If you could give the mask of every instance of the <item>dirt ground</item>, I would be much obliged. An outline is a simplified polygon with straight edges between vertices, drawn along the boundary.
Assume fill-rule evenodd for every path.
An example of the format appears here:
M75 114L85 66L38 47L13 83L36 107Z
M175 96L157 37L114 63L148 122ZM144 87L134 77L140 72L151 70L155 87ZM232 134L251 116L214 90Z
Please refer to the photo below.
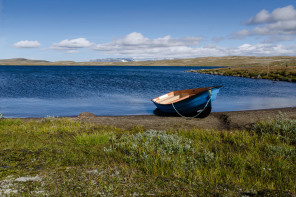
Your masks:
M258 110L239 111L227 112L215 112L211 113L208 117L204 118L196 118L188 119L181 117L168 117L152 115L119 116L95 116L92 114L84 112L77 117L71 117L71 119L78 121L82 121L91 122L97 124L104 125L113 126L121 128L130 129L139 126L145 129L156 129L160 130L173 129L191 129L195 128L212 129L239 129L250 128L252 125L260 120L265 119L274 118L279 115L279 111L283 113L289 118L296 119L296 107L291 107L289 108L270 109Z

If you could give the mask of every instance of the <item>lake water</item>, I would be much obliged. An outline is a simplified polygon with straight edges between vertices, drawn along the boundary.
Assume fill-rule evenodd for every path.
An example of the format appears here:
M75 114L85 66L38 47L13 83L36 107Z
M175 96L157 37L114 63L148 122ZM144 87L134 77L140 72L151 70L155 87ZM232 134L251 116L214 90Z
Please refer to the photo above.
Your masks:
M183 72L192 69L201 69L204 67L134 67L126 66L122 67L110 66L93 67L87 66L0 66L0 112L6 117L35 117L58 116L76 116L85 111L93 113L100 116L107 115L115 116L120 115L133 115L152 114L155 107L151 99L175 90L187 89L210 86L223 85L216 99L213 103L213 107L212 111L230 111L288 107L296 106L296 84L287 82L274 82L267 80L246 79L242 78L191 73Z

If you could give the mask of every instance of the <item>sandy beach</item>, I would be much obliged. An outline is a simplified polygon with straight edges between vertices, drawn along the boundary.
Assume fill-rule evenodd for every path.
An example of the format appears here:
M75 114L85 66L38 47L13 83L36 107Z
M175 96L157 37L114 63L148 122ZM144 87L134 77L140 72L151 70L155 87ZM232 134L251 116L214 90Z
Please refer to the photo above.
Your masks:
M296 119L296 107L291 107L289 108L268 109L256 110L239 111L225 112L212 112L208 117L204 118L196 118L188 119L181 117L168 117L152 115L119 116L94 116L93 114L83 113L77 117L71 117L70 119L77 121L83 121L90 122L101 125L112 126L128 129L139 126L145 129L160 129L164 130L171 129L192 129L196 128L207 129L243 129L248 128L258 121L271 118L271 119L276 117L281 113L285 114L288 118Z

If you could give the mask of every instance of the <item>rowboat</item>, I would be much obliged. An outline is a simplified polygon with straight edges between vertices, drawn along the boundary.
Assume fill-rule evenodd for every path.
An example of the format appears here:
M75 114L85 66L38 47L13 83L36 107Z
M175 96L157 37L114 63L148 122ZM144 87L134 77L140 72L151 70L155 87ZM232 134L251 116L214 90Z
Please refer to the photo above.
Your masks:
M223 86L216 86L212 87L207 87L191 89L174 91L163 95L156 98L152 99L152 102L156 105L157 109L162 113L167 114L183 116L193 115L196 117L203 114L207 116L211 111L212 102L216 99L219 89Z

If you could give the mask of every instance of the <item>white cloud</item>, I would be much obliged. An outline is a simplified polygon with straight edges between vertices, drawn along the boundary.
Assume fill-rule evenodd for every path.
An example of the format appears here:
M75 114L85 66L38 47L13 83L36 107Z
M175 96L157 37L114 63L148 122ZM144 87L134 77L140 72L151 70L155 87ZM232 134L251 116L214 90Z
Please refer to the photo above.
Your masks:
M270 15L267 10L263 9L265 10L260 11L255 17L251 17L248 21L247 24L251 25L252 24L256 24L265 23L269 21L270 19Z
M115 41L116 44L129 45L140 45L145 43L150 40L149 39L144 37L141 33L135 32L128 34L124 39L120 39L116 40Z
M251 32L251 34L256 35L291 35L295 35L296 31L296 19L295 17L295 21L280 21L262 26L254 28Z
M291 5L282 8L278 8L274 10L270 14L267 10L263 10L258 13L255 17L252 17L248 20L247 25L252 25L257 26L252 29L248 30L245 29L238 32L233 35L235 37L242 37L258 35L263 36L281 36L285 35L285 40L290 40L295 39L296 31L296 12L295 8ZM270 40L272 39L267 39Z
M294 20L295 22L296 16L296 11L292 5L290 5L282 8L278 8L276 9L272 12L271 17L274 21L281 21Z
M287 55L294 55L296 52L296 44L292 45L280 45L270 44L270 42L266 42L262 44L251 44L247 43L236 47L223 47L208 43L203 46L198 45L203 39L200 37L172 38L171 36L167 36L153 39L148 38L137 32L133 32L121 38L115 39L109 43L95 44L84 38L69 40L64 40L58 43L55 43L52 48L63 50L67 53L78 53L80 48L88 48L93 50L102 52L105 56L124 57L131 57L139 60L152 59L177 58L190 58L212 56L227 56L231 55L244 56L264 56ZM242 32L242 34L247 35L247 30ZM283 37L278 37L278 39L288 39Z
M86 39L84 38L78 38L76 39L69 40L67 39L62 41L58 43L54 43L52 47L51 47L52 49L61 50L70 50L70 51L74 49L83 48L88 47L92 45L93 44Z
M36 48L41 46L41 45L37 40L33 41L24 40L20 41L14 44L13 46L16 48Z
M109 43L100 44L92 45L92 50L102 51L108 54L131 56L143 57L152 58L157 56L169 57L173 57L179 54L178 56L188 56L187 52L190 51L191 47L199 44L203 39L200 37L173 38L171 36L167 36L154 39L150 39L145 37L140 33L136 32L133 32L120 39L116 39Z
M268 38L264 40L263 43L272 43L276 42L289 41L291 40L291 36L287 35L273 35L268 37L266 37Z
M251 32L248 30L244 29L240 31L235 33L233 36L235 38L239 38L251 35Z
M287 55L291 55L295 54L296 50L296 45L290 45L286 46L281 44L277 45L269 44L253 44L255 45L248 44L244 44L235 48L229 49L229 55L240 55L245 56L243 55L252 56L268 56Z
M276 9L270 14L267 10L263 10L258 13L255 17L251 17L248 21L247 24L251 25L254 24L258 24L275 22L282 21L295 21L296 19L296 11L292 5L290 5L285 7Z
M79 51L77 50L67 50L66 53L68 54L72 54L79 53Z
M262 56L285 55L291 55L295 54L296 50L296 45L289 46L281 45L274 45L266 43L262 44L244 44L237 47L222 47L212 44L208 44L204 46L198 46L202 38L198 37L182 38L177 39L166 36L161 38L151 39L145 37L140 33L133 33L129 34L121 39L117 39L109 43L93 45L90 47L94 50L102 51L106 55L131 57L137 59L152 59L175 58L189 58L211 56L226 56L231 55L246 56L250 55L255 56Z
M164 37L154 39L150 39L145 37L140 33L136 32L134 32L127 35L123 38L114 40L110 43L100 44L93 45L92 48L94 50L104 51L125 50L151 49L154 48L164 49L164 50L171 47L178 47L197 45L202 41L202 37L191 37L176 39L171 38L169 35Z

